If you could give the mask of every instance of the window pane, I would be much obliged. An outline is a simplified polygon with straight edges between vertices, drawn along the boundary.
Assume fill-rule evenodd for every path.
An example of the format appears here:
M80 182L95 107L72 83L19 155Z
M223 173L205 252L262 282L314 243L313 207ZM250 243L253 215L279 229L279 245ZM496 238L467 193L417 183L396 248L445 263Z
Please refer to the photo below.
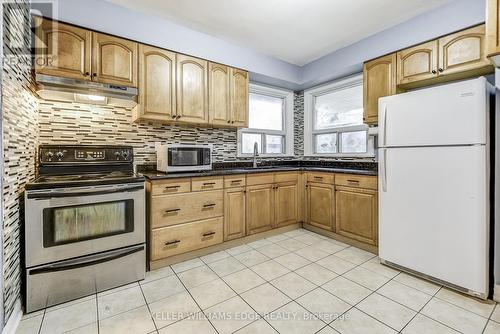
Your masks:
M314 103L315 123L314 125L315 129L325 129L338 127L363 124L363 85L358 85L356 86L346 88L316 97Z
M329 134L320 134L315 136L315 149L316 153L337 153L337 135L336 133L333 133Z
M283 131L283 109L284 101L282 98L278 98L252 93L249 96L249 128L258 129L278 130Z
M257 142L258 144L258 152L261 153L262 149L262 138L261 134L242 133L242 143L241 152L244 153L248 153L253 154L254 143Z
M283 153L283 136L270 135L266 135L266 149L265 153Z
M341 153L365 153L367 150L367 136L366 138L367 132L365 131L358 131L354 132L345 132L341 134Z

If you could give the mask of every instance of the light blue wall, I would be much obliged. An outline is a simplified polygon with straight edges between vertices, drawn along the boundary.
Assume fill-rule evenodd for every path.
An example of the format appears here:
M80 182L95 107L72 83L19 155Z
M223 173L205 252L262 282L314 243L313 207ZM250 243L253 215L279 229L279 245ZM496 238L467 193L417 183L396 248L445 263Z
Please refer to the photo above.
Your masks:
M325 56L302 67L297 66L260 53L190 29L161 18L135 12L102 0L32 0L42 2L51 1L56 4L58 11L57 18L63 21L143 42L248 70L252 81L278 86L295 90L300 90L333 80L362 70L362 62L443 35L483 22L485 17L485 0L456 0L435 10L420 15L401 24L366 38L356 43Z
M456 0L435 10L420 15L401 24L366 38L354 44L323 57L304 66L301 83L304 89L330 80L361 71L363 62L394 51L428 40L483 22L485 18L485 0Z

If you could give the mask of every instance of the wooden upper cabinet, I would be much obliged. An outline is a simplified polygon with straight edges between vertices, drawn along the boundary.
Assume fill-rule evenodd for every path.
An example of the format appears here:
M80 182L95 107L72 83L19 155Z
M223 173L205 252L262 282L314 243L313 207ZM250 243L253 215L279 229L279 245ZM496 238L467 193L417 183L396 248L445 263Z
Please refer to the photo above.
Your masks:
M334 186L332 185L316 183L308 183L306 187L307 215L307 223L320 228L332 231L334 229L335 211Z
M207 82L208 62L194 57L178 54L177 59L177 120L190 123L208 123L208 87Z
M225 210L224 219L224 240L227 241L245 236L246 231L245 230L246 212L245 208L246 204L246 192L244 187L241 187L224 190L225 197L224 206Z
M437 61L438 49L438 41L436 40L422 44L403 50L397 52L397 84L408 84L414 82L433 78L438 76L438 67Z
M396 53L366 62L363 67L364 101L364 122L370 124L376 124L378 121L378 101L380 97L396 94Z
M378 245L378 204L377 191L369 189L360 189L345 187L337 187L336 196L336 232L347 237L363 242L374 245Z
M480 25L443 37L438 40L439 50L439 64L438 71L443 75L477 69L483 67L488 67L492 65L486 56L485 43L485 25Z
M500 4L499 0L487 0L486 3L486 55L496 61L497 56L500 55Z
M230 75L230 86L231 108L231 125L238 127L248 127L249 99L249 75L247 71L231 68Z
M92 80L97 82L136 87L137 85L137 65L138 43L120 38L99 33L94 32L92 35L93 53L92 58Z
M37 17L33 17L36 27L35 45L36 49L35 70L37 73L78 79L81 80L90 80L91 56L91 37L92 33L88 30Z
M273 184L265 184L247 187L246 200L246 225L247 235L263 232L272 229L274 224L274 193Z
M275 190L275 223L276 227L279 227L290 224L298 222L298 187L297 182L289 182L285 183L277 184Z
M141 44L139 47L139 86L138 107L137 105L138 113L137 118L162 121L171 120L175 117L176 108L175 87L176 83L175 76L176 65L175 62L176 54L172 52Z
M209 116L210 124L217 125L223 125L227 126L231 121L230 84L230 68L224 65L213 63L209 63L209 68L208 72L209 80Z

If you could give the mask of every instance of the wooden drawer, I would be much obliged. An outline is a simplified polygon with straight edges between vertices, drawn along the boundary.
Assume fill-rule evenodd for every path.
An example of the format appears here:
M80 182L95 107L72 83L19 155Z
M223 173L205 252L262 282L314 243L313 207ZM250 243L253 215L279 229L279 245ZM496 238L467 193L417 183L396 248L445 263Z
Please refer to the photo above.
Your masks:
M335 176L335 174L333 173L310 172L309 172L307 174L307 180L308 182L312 182L330 184L334 184Z
M191 191L191 183L190 178L184 178L180 179L176 179L158 180L152 181L151 192L152 196L172 194L178 193L182 193Z
M275 183L288 182L297 182L299 173L297 172L276 172L274 176L274 181Z
M272 173L261 173L257 174L251 174L247 175L247 180L246 182L247 186L257 185L274 183L274 174Z
M151 200L151 206L150 219L152 228L164 227L203 219L211 218L223 215L223 190L218 190L214 191L209 191L154 197Z
M211 190L222 189L223 187L223 178L221 177L195 177L197 178L192 178L192 183L191 187L192 191L200 191Z
M356 188L361 188L377 190L377 177L375 176L360 175L352 174L336 174L335 183L336 185L340 185L345 186Z
M168 227L153 229L151 237L151 260L156 260L210 246L217 244L222 243L223 239L223 218L219 217Z
M244 175L235 175L225 176L224 179L224 187L227 188L245 186L246 184L246 175L242 174Z

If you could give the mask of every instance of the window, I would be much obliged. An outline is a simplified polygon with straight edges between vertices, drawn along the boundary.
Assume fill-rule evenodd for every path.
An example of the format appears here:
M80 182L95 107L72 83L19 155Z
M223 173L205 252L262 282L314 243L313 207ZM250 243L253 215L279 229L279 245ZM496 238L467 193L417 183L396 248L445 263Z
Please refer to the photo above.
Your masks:
M285 90L254 84L250 84L249 101L249 128L238 130L238 156L253 156L254 146L257 143L258 152L260 156L294 155L293 138L293 92Z
M305 155L312 156L357 157L374 157L374 139L368 135L368 126L363 123L363 87L362 76L358 75L323 86L305 91L304 134Z

